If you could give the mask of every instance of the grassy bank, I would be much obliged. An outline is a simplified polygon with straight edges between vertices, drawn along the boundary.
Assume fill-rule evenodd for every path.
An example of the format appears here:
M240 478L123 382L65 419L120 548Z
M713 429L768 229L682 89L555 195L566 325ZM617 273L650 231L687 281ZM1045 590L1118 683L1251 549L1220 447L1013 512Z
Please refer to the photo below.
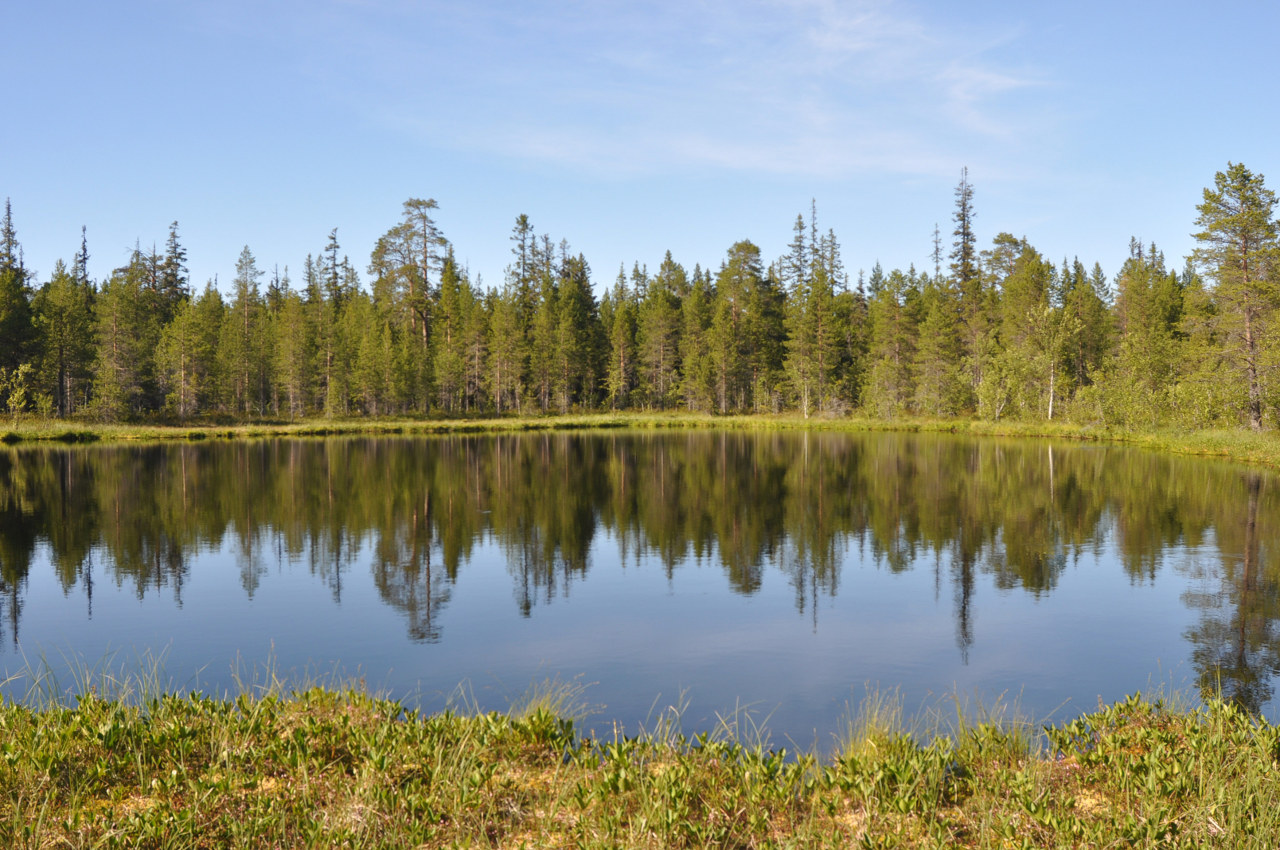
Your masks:
M315 419L292 423L254 423L230 425L134 425L69 423L58 420L20 420L0 430L0 443L42 442L82 443L373 435L481 433L627 428L638 429L677 429L698 428L769 431L798 430L837 432L927 432L1012 437L1049 438L1132 445L1173 453L1224 458L1259 465L1280 467L1280 434L1254 432L1243 429L1190 431L1180 430L1132 430L1060 423L991 422L975 420L832 418L803 418L797 415L712 416L689 414L604 413L560 416L451 419L398 419L394 418L335 420Z
M1045 422L1004 422L916 419L880 420L855 417L816 417L808 419L795 415L713 416L684 413L586 413L568 416L512 416L495 419L385 419L309 420L298 422L256 422L238 425L135 425L71 424L59 420L11 422L0 434L0 442L12 444L33 442L84 443L160 442L164 440L243 439L282 437L337 437L363 435L516 433L523 431L614 429L720 429L743 430L875 431L963 434L986 437L1054 438L1099 443L1126 444L1178 454L1218 458L1280 468L1280 435L1246 430L1129 430Z
M0 706L0 845L7 847L707 847L970 847L1165 846L1272 847L1280 826L1276 778L1280 731L1219 702L1198 710L1176 710L1136 697L1047 731L997 724L964 726L947 734L912 736L895 727L893 711L863 714L836 756L794 758L719 736L682 737L661 721L648 735L589 738L544 705L506 714L418 714L355 690L313 689L286 695L275 691L220 701L193 694L120 701L88 693L73 707Z

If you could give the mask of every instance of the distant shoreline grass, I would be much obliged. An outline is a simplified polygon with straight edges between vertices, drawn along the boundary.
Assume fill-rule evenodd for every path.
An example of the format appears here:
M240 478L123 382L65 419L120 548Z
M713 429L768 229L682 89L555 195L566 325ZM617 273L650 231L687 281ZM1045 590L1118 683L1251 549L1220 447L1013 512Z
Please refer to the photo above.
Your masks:
M909 418L885 420L857 417L817 417L806 419L796 414L770 414L719 416L693 414L595 413L547 416L437 419L381 418L311 419L294 422L261 422L225 425L219 424L140 425L21 420L0 429L0 442L7 444L32 443L119 443L309 437L502 433L607 429L712 429L770 431L949 433L984 437L1045 438L1137 446L1169 453L1220 458L1269 467L1280 467L1280 433L1254 432L1245 429L1189 430L1168 429L1138 430L1044 422L991 422L978 420Z
M869 699L832 755L790 754L737 738L731 728L686 738L677 717L662 717L649 732L591 737L572 720L575 693L552 687L505 713L458 710L424 715L351 687L314 686L287 692L278 684L222 698L159 692L148 678L137 689L89 687L76 697L0 704L0 846L20 848L76 846L221 847L841 847L1272 846L1280 827L1276 782L1280 730L1218 700L1195 709L1136 696L1066 723L1042 729L1006 720L961 722L940 733L905 732L891 699Z

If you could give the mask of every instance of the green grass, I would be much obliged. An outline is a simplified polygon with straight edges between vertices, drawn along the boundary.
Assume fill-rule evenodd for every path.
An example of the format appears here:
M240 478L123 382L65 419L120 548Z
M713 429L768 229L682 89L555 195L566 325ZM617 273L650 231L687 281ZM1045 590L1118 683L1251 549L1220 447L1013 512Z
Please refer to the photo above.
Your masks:
M1263 466L1280 467L1280 434L1242 429L1212 430L1130 430L1063 423L910 418L883 420L858 417L817 417L805 419L796 414L720 416L695 414L597 413L556 416L444 419L359 418L338 420L310 419L292 423L157 425L100 424L29 419L14 421L0 433L0 442L11 444L24 442L107 443L296 437L419 434L497 433L531 431L606 429L720 429L762 431L891 432L950 433L993 437L1044 438L1133 445L1169 453L1223 458Z
M894 847L1272 847L1280 829L1277 776L1280 730L1215 700L1198 709L1136 696L1074 720L1041 729L999 706L973 718L957 707L956 719L906 731L897 696L872 694L852 716L835 752L823 755L769 749L759 727L724 721L716 731L685 737L676 708L660 713L649 732L592 736L553 707L573 712L585 707L580 683L553 682L533 690L507 714L454 710L427 715L340 684L287 690L271 672L236 696L159 693L151 673L132 683L127 676L86 677L86 692L0 704L0 846L20 848L89 847Z

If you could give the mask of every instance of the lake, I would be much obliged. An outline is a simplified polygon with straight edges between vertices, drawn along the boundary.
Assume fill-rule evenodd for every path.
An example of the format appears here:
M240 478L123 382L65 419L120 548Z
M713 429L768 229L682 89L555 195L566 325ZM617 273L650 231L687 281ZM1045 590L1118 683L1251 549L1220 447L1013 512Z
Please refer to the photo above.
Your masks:
M459 703L504 709L534 683L554 679L582 686L594 709L585 726L635 732L669 706L680 706L686 732L708 731L722 721L766 728L774 745L825 748L869 689L898 693L909 713L1016 702L1033 721L1061 721L1138 690L1166 685L1193 693L1206 686L1275 719L1275 677L1280 668L1280 583L1273 530L1280 528L1276 477L1269 471L1114 447L930 435L618 431L515 435L248 441L63 448L11 447L0 453L0 667L9 675L45 664L65 687L80 669L140 665L157 656L172 687L222 693L273 668L293 680L344 674L428 711ZM15 679L5 693L18 697L26 685Z

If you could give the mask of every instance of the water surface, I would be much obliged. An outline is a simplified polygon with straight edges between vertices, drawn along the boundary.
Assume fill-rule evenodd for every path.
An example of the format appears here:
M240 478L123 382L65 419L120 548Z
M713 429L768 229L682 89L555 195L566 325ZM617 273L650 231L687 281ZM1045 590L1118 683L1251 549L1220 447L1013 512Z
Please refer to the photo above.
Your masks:
M1212 688L1274 719L1280 604L1274 533L1280 514L1276 477L1266 471L1118 448L928 435L764 434L702 431L293 440L81 448L12 448L0 454L0 667L10 674L43 658L55 668L157 652L175 685L217 691L235 687L234 674L267 662L296 675L341 670L429 710L443 707L462 682L483 707L504 707L538 679L577 680L600 710L587 725L633 730L668 704L682 703L686 730L701 731L745 708L767 724L775 744L824 745L867 688L899 689L908 709L937 707L951 693L989 704L1014 698L1036 719L1064 719L1153 684Z

